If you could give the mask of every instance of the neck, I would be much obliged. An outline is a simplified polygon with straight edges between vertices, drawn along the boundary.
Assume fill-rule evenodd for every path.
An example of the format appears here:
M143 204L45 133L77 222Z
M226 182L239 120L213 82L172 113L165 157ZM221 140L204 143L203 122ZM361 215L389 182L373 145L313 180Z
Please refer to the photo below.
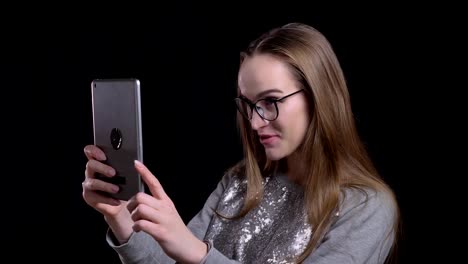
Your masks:
M301 159L297 153L292 154L286 158L285 165L285 171L289 179L294 182L299 183L304 177L304 173L306 173L305 166Z

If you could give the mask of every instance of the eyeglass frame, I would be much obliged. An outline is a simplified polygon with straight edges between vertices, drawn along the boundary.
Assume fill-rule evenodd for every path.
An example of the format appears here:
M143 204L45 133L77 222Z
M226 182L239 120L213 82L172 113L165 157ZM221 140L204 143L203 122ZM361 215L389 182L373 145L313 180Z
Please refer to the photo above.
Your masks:
M280 102L291 96L299 93L300 92L305 91L304 89L300 89L296 91L292 93L276 99L265 97L267 98L261 98L254 102L252 102L245 97L243 96L239 96L235 98L234 98L236 105L236 107L239 112L242 116L248 120L251 120L253 117L253 111L255 107L255 110L261 119L269 121L274 121L278 118L279 114L279 110L278 107L277 102ZM263 115L259 113L258 109L256 106L257 103L261 101L265 101L267 100L274 104L276 112L276 116L272 119L268 119L263 116ZM251 111L250 112L250 118L245 114L242 111L239 107L238 103L235 101L240 100L241 100L246 103L249 107Z

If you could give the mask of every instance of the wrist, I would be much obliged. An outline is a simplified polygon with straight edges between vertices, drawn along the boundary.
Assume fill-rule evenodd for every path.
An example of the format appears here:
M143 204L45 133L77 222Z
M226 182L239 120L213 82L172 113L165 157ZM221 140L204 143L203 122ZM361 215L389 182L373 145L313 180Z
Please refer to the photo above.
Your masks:
M197 239L197 245L194 247L193 256L191 259L190 264L199 264L204 259L208 252L210 247L208 243Z
M119 244L123 244L127 242L133 232L133 222L131 219L130 215L126 216L125 215L107 216L105 214L104 219L107 223L115 238Z

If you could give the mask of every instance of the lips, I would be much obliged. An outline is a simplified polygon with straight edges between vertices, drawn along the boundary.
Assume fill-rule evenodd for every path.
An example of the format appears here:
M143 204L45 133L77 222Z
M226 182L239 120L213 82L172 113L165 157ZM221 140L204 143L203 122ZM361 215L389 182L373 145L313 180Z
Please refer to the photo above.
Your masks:
M263 145L271 145L276 141L280 138L279 137L278 135L270 134L261 134L259 135L260 141Z
M273 134L260 134L259 136L261 140L270 138L271 137L277 136Z

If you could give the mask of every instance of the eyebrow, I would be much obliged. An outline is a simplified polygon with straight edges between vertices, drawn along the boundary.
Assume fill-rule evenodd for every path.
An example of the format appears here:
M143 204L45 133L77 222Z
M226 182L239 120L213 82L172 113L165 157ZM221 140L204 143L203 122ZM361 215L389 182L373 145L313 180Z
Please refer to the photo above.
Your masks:
M258 100L256 99L261 98L266 95L272 93L282 93L283 91L279 89L273 88L275 89L270 89L263 91L256 95L257 96L253 99ZM248 98L245 95L241 94L243 97Z

